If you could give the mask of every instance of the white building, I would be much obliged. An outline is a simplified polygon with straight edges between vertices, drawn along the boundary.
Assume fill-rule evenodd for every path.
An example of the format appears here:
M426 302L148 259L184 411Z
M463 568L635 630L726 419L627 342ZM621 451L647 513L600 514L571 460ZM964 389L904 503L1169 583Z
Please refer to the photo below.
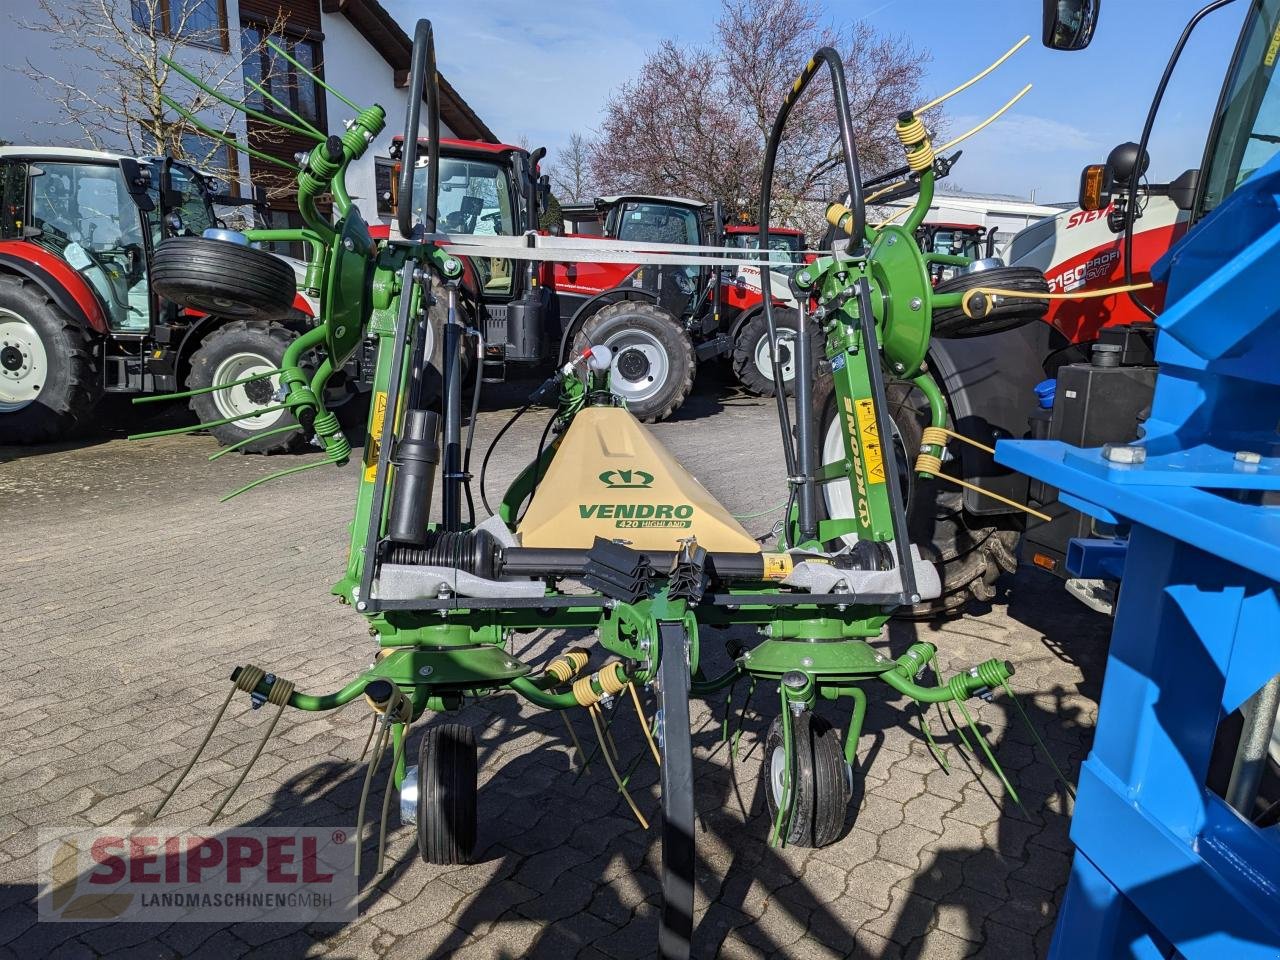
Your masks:
M938 190L924 222L932 224L972 225L997 228L995 251L997 256L1003 256L1014 235L1026 227L1046 217L1052 217L1061 212L1060 208L1038 204L1011 197L950 192ZM873 207L868 218L873 222L889 218L913 206L915 197L905 200Z
M411 39L377 0L144 0L114 0L125 22L140 20L139 9L158 10L167 22L193 13L221 43L191 46L189 57L215 63L220 57L232 71L265 32L290 50L296 60L316 69L325 82L361 107L377 103L387 111L387 129L363 158L348 171L346 184L368 222L391 222L386 197L391 165L388 152L392 136L403 130ZM38 20L43 14L33 0L3 3L8 22L0 22L0 61L11 66L0 78L6 109L0 113L0 139L16 142L89 146L42 86L12 67L26 63L53 76L82 79L86 91L98 87L92 55L47 33L19 28L17 22ZM352 109L291 67L278 62L268 90L319 129L340 135ZM498 139L445 78L441 77L441 135L494 142ZM281 185L281 169L238 151L226 164L239 170L242 181L275 186ZM294 153L312 146L307 139L286 134L267 146L257 142L258 120L248 120L250 143L267 153L291 160ZM278 225L301 225L290 191L272 197ZM268 114L280 111L249 88L231 83L224 92L243 97ZM258 58L244 65L244 74L258 79L274 71ZM243 142L246 131L242 125L236 139ZM277 33L270 29L281 22L284 28ZM124 143L104 145L123 150Z

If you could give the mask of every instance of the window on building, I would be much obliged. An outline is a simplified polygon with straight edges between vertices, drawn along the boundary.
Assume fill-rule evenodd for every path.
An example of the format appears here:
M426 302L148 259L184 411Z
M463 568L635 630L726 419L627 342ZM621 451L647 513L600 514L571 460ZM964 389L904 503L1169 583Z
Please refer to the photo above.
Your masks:
M225 0L131 0L132 21L145 32L167 35L185 42L221 50L227 50L227 21Z
M266 39L287 51L290 56L309 71L320 75L320 46L317 42L296 36L271 33L259 24L246 23L242 26L241 41L244 56L245 100L252 108L268 114L284 115L280 103L294 113L324 127L323 95L316 82L270 48ZM252 86L250 82L264 89L269 96Z
M394 215L393 190L393 183L396 164L388 158L375 157L375 187L377 207L377 211L380 216L390 216Z
M285 210L273 209L270 214L270 228L275 229L303 229L306 225L300 213L295 210ZM306 261L308 253L303 243L299 241L288 242L280 241L275 241L261 244L263 248L279 255Z

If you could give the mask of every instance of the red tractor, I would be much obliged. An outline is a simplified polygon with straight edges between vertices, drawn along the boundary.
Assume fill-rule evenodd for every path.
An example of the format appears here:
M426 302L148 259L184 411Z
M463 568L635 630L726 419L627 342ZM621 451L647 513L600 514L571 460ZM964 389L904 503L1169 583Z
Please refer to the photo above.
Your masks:
M673 415L691 392L698 362L730 354L740 380L752 391L771 396L773 387L757 265L745 263L738 269L704 266L643 266L584 262L556 264L554 278L563 329L562 355L591 343L609 346L613 353L612 385L636 416L651 423ZM748 249L756 245L746 237L757 228L740 227L727 234L716 206L684 198L644 195L620 195L596 200L603 237L625 241L708 246L718 241ZM786 277L804 243L797 231L777 230L781 247L773 289L781 310L774 312L783 351L799 326ZM783 355L785 376L789 365L789 351ZM578 213L576 224L589 220Z
M134 158L82 149L12 146L0 151L0 443L40 443L66 436L90 420L103 394L164 392L227 383L277 368L285 348L315 311L305 297L295 294L293 313L282 322L266 323L241 309L214 316L159 299L152 287L153 250L166 237L197 235L222 225L213 205L253 202L216 192L217 181L168 158ZM268 403L275 387L269 379L195 398L192 407L203 422L226 419ZM212 429L220 441L232 444L286 422L287 413L277 412ZM295 267L280 257L270 281L291 291L299 285ZM272 438L257 449L278 449L296 440Z
M540 173L540 162L546 152L544 147L531 152L515 145L441 138L437 229L442 233L515 237L538 229L549 192L548 178ZM484 344L483 375L489 382L505 380L507 364L532 366L554 358L560 330L555 287L550 281L551 269L548 265L489 257L466 256L462 259L479 293ZM424 198L428 142L424 138L419 141L419 163L414 197ZM403 138L395 137L392 146L393 157L399 157ZM371 231L376 238L389 236L389 227ZM398 164L391 189L398 181Z
M925 222L916 231L917 241L922 251L963 257L975 261L990 260L995 257L995 245L998 228L972 224L940 222ZM934 286L956 275L958 267L936 264L931 267Z

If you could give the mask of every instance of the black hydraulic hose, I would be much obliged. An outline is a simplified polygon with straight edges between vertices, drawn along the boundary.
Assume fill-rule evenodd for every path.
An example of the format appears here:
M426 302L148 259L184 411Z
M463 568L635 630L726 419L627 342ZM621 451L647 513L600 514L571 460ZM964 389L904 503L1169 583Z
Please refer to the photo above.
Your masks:
M553 426L560 415L560 411L556 409L549 418L541 434L534 463L534 482L527 501L527 505L521 515L521 520L528 511L539 488L541 479L540 466L547 438Z
M432 28L429 19L419 19L415 28L411 60L406 121L401 157L402 163L398 188L398 226L402 237L407 240L413 238L413 188L418 150L419 119L424 89L427 97L428 115L428 163L423 225L425 233L434 233L436 229L438 201L439 109L439 90Z
M1133 286L1133 245L1138 185L1141 175L1142 158L1146 155L1155 120L1171 77L1191 34L1204 18L1236 0L1215 0L1199 10L1189 21L1180 37L1167 64L1152 101L1138 146L1138 165L1130 178L1126 206L1124 228L1124 256L1125 286ZM1154 321L1158 313L1139 298L1136 291L1129 291L1128 296L1134 305Z
M464 493L467 504L470 527L474 527L476 522L475 505L471 487L471 479L470 468L476 423L479 408L483 377L483 364L484 342L482 338L477 338L476 360L474 365L475 375L470 416L464 448L463 464L462 468Z
M866 214L858 157L851 123L843 64L838 53L830 47L822 47L812 56L797 80L787 92L768 138L763 168L759 225L759 246L766 259L761 265L761 291L769 339L771 365L789 483L794 487L798 467L797 444L806 450L811 441L813 411L796 405L797 436L793 436L782 369L777 347L777 331L772 304L771 275L768 260L772 184L777 154L789 114L823 63L827 65L831 78L853 221L847 252L852 255L861 248L865 238ZM807 520L810 526L814 524L812 490L810 484ZM797 367L796 378L812 377L812 371Z
M532 407L534 401L530 400L524 404L512 415L495 436L487 449L483 459L480 474L480 488L481 502L490 515L495 515L495 511L491 507L487 499L485 487L485 478L492 453L501 439L520 417Z

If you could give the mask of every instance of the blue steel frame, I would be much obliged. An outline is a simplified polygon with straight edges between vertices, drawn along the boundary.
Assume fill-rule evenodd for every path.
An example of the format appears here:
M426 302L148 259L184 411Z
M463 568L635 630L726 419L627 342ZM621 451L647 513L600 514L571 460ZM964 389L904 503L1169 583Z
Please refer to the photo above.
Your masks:
M1280 956L1280 828L1259 830L1204 786L1217 725L1280 670L1280 506L1266 504L1280 488L1280 163L1280 156L1256 173L1156 265L1170 287L1156 354L1160 367L1142 464L1118 465L1103 459L1100 450L1080 450L1057 442L999 441L996 460L1060 488L1065 502L1130 532L1093 749L1082 769L1071 835L1077 849L1050 956L1052 960L1124 957L1255 958ZM1258 464L1236 457L1238 450L1261 455Z

